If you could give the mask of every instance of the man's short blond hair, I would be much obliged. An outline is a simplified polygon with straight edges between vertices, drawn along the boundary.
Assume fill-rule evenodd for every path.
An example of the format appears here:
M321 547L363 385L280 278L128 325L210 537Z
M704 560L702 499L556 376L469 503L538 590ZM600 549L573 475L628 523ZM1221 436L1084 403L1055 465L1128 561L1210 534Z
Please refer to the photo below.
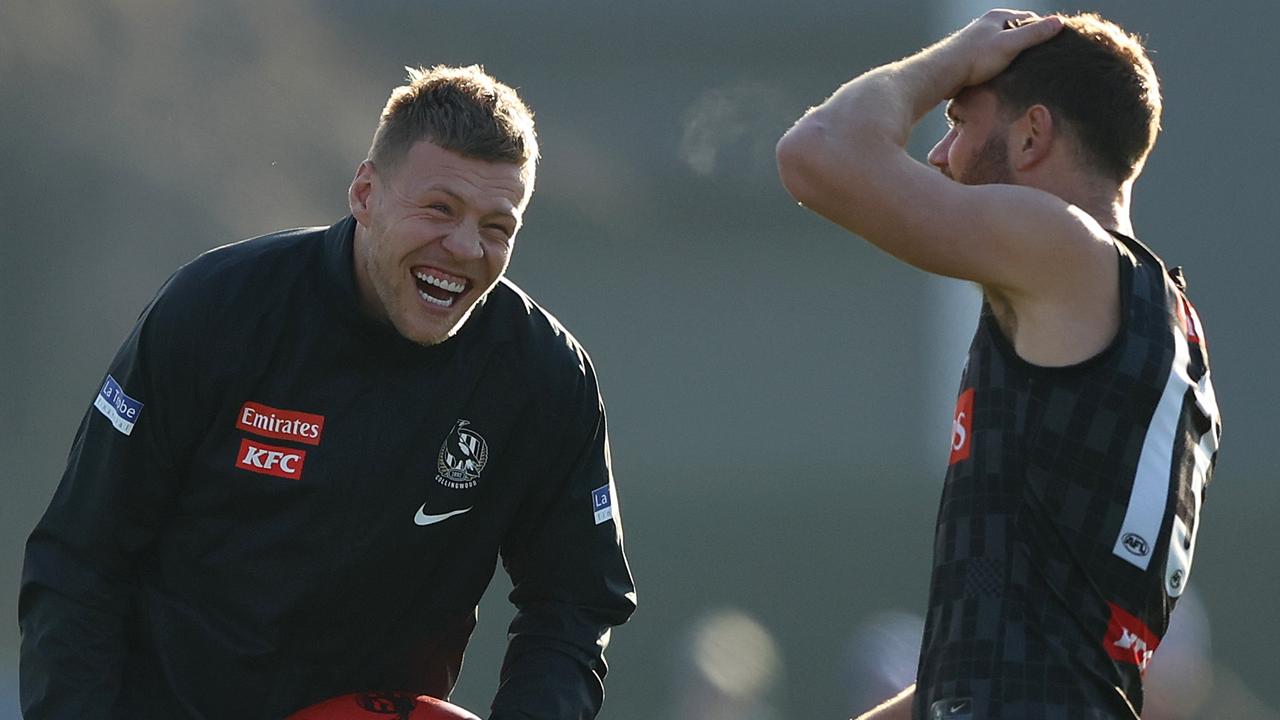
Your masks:
M438 65L433 67L408 68L408 83L393 90L382 112L367 158L382 172L392 172L414 144L423 140L473 159L514 163L522 168L527 195L532 192L539 153L532 113L514 89L494 79L479 65L456 67Z

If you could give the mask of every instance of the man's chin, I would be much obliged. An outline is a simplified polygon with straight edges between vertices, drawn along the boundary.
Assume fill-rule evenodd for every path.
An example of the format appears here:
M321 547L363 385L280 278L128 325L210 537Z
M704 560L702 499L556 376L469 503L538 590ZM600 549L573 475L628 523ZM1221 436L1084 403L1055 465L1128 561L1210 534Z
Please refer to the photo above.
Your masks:
M439 330L429 331L423 331L419 330L410 332L400 331L400 335L406 339L420 346L427 347L438 345L452 338L460 327L459 325L444 331Z
M438 345L454 337L466 323L472 313L469 309L451 322L442 318L440 322L427 323L419 322L411 322L396 325L396 330L404 338L416 344L426 347Z

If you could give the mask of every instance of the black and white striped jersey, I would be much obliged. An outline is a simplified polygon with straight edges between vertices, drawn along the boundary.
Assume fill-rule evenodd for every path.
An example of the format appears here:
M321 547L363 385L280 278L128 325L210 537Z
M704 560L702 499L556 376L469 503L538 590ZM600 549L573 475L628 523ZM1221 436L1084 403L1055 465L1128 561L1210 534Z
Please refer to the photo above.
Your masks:
M1103 353L1076 365L1056 368L1034 366L1018 356L985 304L964 372L953 428L952 449L937 522L931 588L916 693L914 717L931 719L1002 718L1137 718L1143 704L1142 675L1168 626L1170 614L1189 580L1205 487L1211 478L1221 431L1203 330L1186 294L1180 270L1167 271L1160 259L1138 241L1118 235L1122 312L1120 331Z

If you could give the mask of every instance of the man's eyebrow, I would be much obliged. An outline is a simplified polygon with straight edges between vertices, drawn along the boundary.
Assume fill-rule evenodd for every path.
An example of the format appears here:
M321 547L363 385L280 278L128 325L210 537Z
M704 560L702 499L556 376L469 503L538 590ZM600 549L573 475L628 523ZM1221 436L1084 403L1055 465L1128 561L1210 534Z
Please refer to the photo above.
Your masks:
M463 198L446 186L439 184L431 184L420 189L418 193L425 194L435 192L447 195L454 200L459 202L463 202Z
M488 209L482 214L486 217L497 216L514 220L519 224L522 214L518 206L514 205L509 208L505 206L501 207ZM432 184L422 189L422 193L438 192L449 197L455 202L461 204L467 204L468 200L443 184Z

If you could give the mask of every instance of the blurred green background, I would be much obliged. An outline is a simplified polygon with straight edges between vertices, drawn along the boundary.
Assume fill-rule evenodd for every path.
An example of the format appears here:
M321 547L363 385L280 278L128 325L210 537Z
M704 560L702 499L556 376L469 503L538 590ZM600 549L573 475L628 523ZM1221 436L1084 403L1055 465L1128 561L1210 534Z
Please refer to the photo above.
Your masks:
M209 247L285 227L328 224L346 213L345 189L367 146L379 109L408 64L480 64L521 92L537 113L544 161L509 275L565 322L591 351L606 398L630 558L640 591L640 610L614 637L604 720L848 717L881 690L868 679L866 655L894 664L875 633L922 612L953 397L977 293L906 268L794 205L776 180L772 146L792 121L849 77L926 45L977 11L961 0L874 2L651 0L647 3L258 0L6 0L0 8L0 424L5 495L0 510L0 696L0 717L17 717L17 593L23 542L54 491L74 431L112 354L149 298L174 268ZM1160 717L1276 718L1280 692L1275 663L1279 489L1273 443L1280 428L1274 197L1277 187L1277 3L1109 2L1035 7L1097 10L1146 37L1165 87L1165 130L1133 199L1136 231L1172 264L1183 264L1210 338L1226 433L1215 481L1208 491L1192 584L1203 620L1192 643L1201 657L1173 685L1195 686ZM455 701L482 714L494 689L509 611L502 574L485 601ZM912 144L922 158L939 124L931 118Z

